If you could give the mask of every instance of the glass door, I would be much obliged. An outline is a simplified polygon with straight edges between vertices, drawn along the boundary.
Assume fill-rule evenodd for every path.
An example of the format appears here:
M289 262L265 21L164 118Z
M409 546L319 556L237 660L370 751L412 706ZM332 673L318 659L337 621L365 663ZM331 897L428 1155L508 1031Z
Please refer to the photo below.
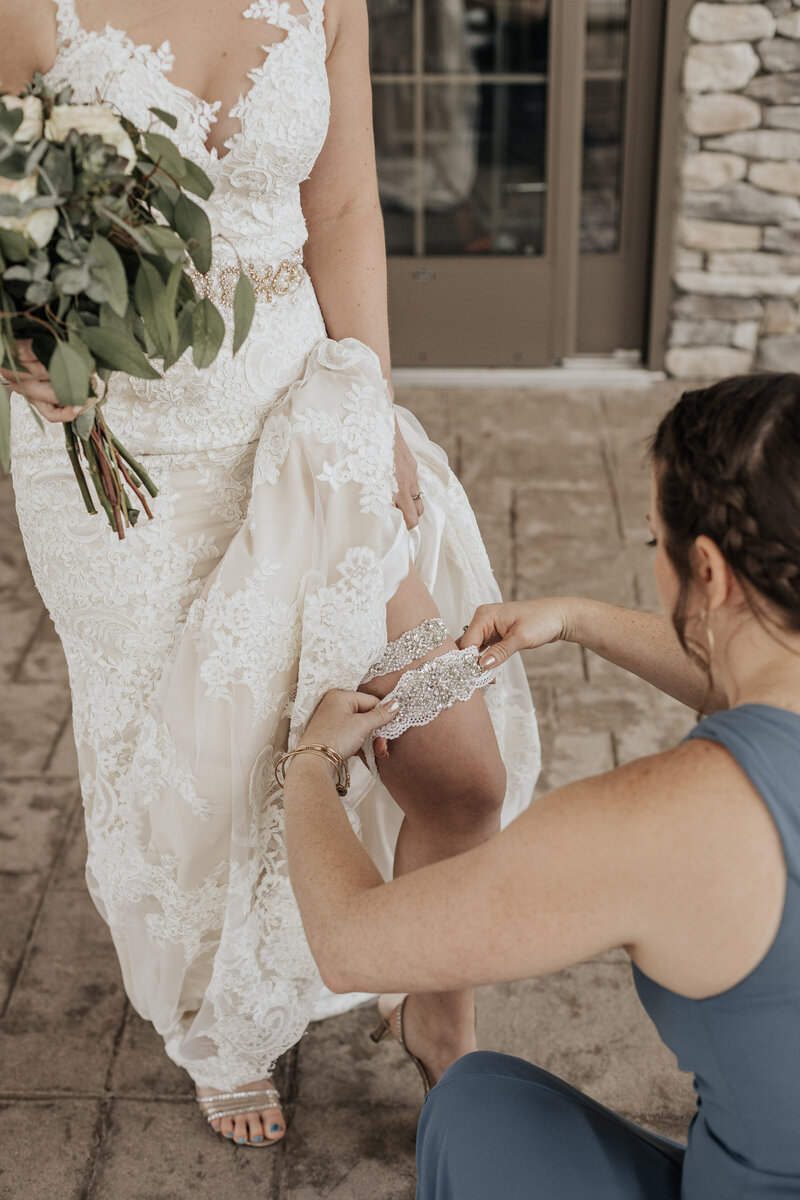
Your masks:
M393 358L397 365L543 365L583 348L585 328L589 350L596 341L590 306L578 312L579 235L587 255L608 267L619 250L620 166L620 95L627 96L619 46L629 46L628 0L620 0L624 12L608 0L369 0L377 158L389 258ZM617 70L616 93L600 96L605 114L584 112L584 88L614 84L610 71ZM581 172L588 176L582 195Z
M640 355L646 343L653 215L657 166L658 103L662 62L663 5L649 0L586 0L585 111L583 134L577 338L577 352L603 354L620 350Z

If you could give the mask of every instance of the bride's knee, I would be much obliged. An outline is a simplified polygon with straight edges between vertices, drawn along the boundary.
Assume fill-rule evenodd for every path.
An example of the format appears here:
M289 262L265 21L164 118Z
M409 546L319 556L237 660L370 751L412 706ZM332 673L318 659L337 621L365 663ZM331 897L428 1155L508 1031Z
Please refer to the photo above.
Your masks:
M495 822L504 803L507 782L505 767L498 752L475 758L471 755L461 760L455 755L451 769L441 783L437 796L442 812L450 826L469 828Z

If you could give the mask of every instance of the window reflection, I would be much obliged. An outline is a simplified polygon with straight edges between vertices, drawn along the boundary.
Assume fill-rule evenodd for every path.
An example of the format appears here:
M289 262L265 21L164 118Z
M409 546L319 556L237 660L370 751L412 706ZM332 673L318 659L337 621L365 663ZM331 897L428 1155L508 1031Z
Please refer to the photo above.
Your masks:
M583 253L610 253L619 250L621 223L622 178L627 74L627 55L630 19L630 0L587 0L585 111L580 245Z
M542 254L546 189L547 66L550 0L416 0L369 0L378 170L389 254Z

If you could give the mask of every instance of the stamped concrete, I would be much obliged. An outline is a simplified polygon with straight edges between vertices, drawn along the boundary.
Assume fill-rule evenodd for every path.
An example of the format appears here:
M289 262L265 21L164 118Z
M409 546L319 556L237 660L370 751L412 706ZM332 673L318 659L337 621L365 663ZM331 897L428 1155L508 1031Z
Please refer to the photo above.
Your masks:
M63 656L25 564L8 480L0 483L0 1007L0 1200L203 1200L411 1200L414 1193L414 1132L421 1091L415 1071L392 1044L372 1045L367 1036L374 1014L367 1007L314 1026L279 1066L278 1076L291 1126L285 1143L273 1150L237 1149L213 1139L194 1110L190 1080L164 1056L158 1039L126 1002L111 941L84 888L85 852ZM676 384L658 384L648 391L620 393L410 391L401 396L445 448L471 496L505 597L576 592L647 608L655 606L645 523L649 484L643 455L658 414L678 394ZM481 1045L528 1057L650 1128L681 1138L693 1109L691 1088L638 1005L624 954L616 952L548 978L480 990L478 1004ZM578 647L561 644L525 656L543 733L544 763L539 792L673 744L692 726L692 713Z

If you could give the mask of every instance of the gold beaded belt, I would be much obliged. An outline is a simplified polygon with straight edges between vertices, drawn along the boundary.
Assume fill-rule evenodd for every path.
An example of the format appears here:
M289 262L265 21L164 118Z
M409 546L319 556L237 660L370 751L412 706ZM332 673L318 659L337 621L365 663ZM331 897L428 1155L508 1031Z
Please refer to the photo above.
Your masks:
M300 259L290 260L286 259L274 266L264 266L249 262L242 264L241 268L237 265L226 265L214 268L207 274L202 274L193 266L186 267L186 273L192 281L198 294L219 304L232 306L237 281L242 270L251 279L256 298L270 302L297 290L308 275Z

